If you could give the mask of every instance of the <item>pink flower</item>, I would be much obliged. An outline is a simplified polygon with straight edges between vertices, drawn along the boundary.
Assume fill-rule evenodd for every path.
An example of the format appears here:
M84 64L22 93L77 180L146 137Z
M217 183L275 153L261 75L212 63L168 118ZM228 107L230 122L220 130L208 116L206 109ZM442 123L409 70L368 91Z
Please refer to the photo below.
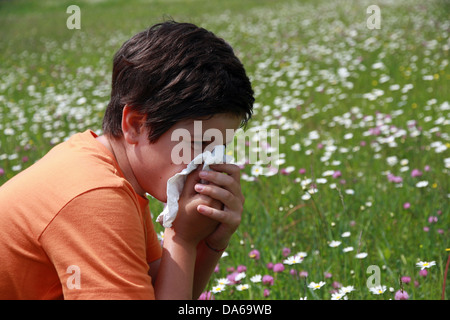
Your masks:
M279 273L277 272L283 272L285 269L284 265L281 263L276 263L273 267L273 272Z
M274 265L272 264L274 263L270 262L266 264L267 269L272 270Z
M260 252L257 250L255 249L251 251L250 250L249 257L252 259L259 260L260 258Z
M211 292L209 291L205 291L207 292L204 292L199 296L198 300L215 300L215 299Z
M410 283L411 279L411 278L412 277L405 276L401 277L402 284L403 283L407 284Z
M240 282L240 280L237 280L236 282L236 278L239 273L240 272L234 272L232 273L228 275L227 274L227 278L232 284L236 284Z
M298 174L305 174L306 173L306 169L302 168L300 168L298 172L300 173Z
M428 218L428 222L431 224L432 223L436 223L438 220L439 219L435 216L431 216Z
M308 277L308 272L306 271L300 271L299 274L300 277L304 277L304 278Z
M409 204L411 203L407 202L403 204L403 208L405 209L409 209L411 205Z
M403 290L404 291L400 290L395 293L395 298L393 299L398 300L408 300L409 298L409 296L407 292Z
M268 297L270 294L270 290L266 288L264 290L263 296L264 294L264 297Z
M422 176L422 172L420 170L416 169L414 169L413 171L412 169L411 176L413 177L417 177Z
M242 273L240 272L245 272L247 270L246 266L242 265L239 265L237 268L237 272Z
M428 272L426 269L422 269L424 270L420 270L419 273L420 276L425 277L427 276Z
M341 171L338 170L334 172L332 176L334 178L342 177L340 176L342 175Z
M284 257L286 257L290 254L291 250L290 249L285 247L285 248L282 249L282 253Z
M375 128L371 128L369 129L369 133L372 135L380 135L381 133L381 132L380 128L376 127Z
M273 285L274 283L274 278L272 276L268 275L264 275L262 278L262 283L266 285Z
M396 176L390 173L389 173L387 177L388 177L389 182L400 183L402 183L403 180L402 179L400 176Z

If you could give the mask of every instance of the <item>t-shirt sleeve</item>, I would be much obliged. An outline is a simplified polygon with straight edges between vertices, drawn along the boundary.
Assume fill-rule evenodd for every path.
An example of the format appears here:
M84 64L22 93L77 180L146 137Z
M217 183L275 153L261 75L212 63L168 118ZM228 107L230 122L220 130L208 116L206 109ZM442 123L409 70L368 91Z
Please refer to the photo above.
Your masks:
M135 199L125 190L118 188L101 188L84 193L71 200L54 218L40 237L42 247L57 271L63 290L64 299L154 299L154 293L150 277L148 273L148 262L160 257L160 249L152 223L147 221L141 214Z

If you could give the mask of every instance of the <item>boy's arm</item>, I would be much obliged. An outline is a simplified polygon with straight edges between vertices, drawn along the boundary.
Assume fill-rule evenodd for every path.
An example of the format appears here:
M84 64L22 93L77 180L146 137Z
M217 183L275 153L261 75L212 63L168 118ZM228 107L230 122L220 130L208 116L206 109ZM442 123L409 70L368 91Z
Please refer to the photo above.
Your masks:
M240 225L245 199L241 192L240 179L240 170L238 166L230 164L217 164L210 167L215 171L210 171L200 172L200 177L209 182L207 185L196 185L195 190L201 194L221 202L220 210L216 206L198 205L197 211L203 215L220 223L212 234L199 243L198 247L196 268L195 270L194 297L198 297L202 292L206 286L222 254L223 250L227 247L231 237Z
M195 271L194 275L193 298L197 299L204 290L207 285L214 270L219 260L222 255L222 252L218 252L213 250L206 245L204 241L201 241L197 248L197 255Z
M217 228L219 222L204 216L197 211L197 207L201 204L216 207L221 207L222 203L207 196L201 195L194 190L194 185L201 180L198 175L198 171L193 171L187 178L179 200L179 210L176 218L171 228L166 228L164 233L163 250L159 268L156 278L154 287L156 299L193 299L193 294L194 282L197 254L197 247L200 242Z
M167 228L165 231L163 246L163 252L154 286L155 294L156 299L163 300L179 300L192 299L196 253L196 246L178 237L177 237L173 229Z
M155 293L156 299L196 299L205 288L216 265L222 254L211 248L222 249L227 246L232 235L240 224L244 200L240 187L240 172L238 166L223 164L212 167L216 172L211 171L201 178L213 183L194 190L200 193L196 195L198 201L191 201L177 217L174 223L174 228L166 228L164 237L163 252L155 282ZM192 190L189 185L196 182L188 177L186 190ZM217 209L216 201L220 201L223 206L222 210ZM193 195L187 193L187 198Z

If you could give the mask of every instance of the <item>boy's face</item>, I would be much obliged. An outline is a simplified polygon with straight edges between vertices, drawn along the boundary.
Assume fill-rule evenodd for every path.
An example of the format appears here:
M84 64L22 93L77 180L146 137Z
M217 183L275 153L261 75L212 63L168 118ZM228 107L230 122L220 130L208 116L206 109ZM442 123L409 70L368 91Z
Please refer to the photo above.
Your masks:
M226 144L232 141L235 132L239 127L242 119L230 114L216 114L212 118L201 120L189 120L178 122L158 139L155 143L151 144L148 141L148 129L141 130L138 137L139 141L128 154L128 158L133 171L134 175L142 189L160 201L167 202L166 188L168 179L185 168L198 154L206 150L211 151L214 146L219 145Z

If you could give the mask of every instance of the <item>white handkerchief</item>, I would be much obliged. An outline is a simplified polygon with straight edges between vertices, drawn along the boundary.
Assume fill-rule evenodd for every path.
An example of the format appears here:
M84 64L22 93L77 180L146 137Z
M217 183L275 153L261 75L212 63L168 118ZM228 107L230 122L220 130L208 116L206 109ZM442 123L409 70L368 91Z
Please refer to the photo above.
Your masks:
M196 157L189 163L185 169L168 179L167 186L167 202L166 206L160 215L158 216L157 220L164 228L170 228L177 215L178 209L178 201L186 180L188 174L195 170L198 166L198 165L203 163L203 170L210 170L209 165L214 164L227 163L231 161L231 157L225 155L225 146L219 145L212 150L212 152L206 151Z

